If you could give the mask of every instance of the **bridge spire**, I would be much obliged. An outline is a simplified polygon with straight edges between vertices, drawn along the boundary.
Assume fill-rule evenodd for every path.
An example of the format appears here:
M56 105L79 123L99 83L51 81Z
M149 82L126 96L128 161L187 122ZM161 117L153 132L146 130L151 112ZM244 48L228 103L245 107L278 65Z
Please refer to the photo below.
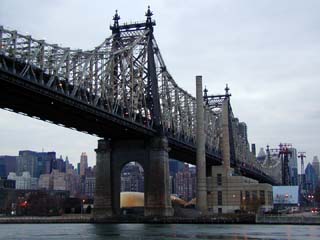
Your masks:
M230 97L232 95L229 93L230 87L229 89L228 84L226 84L225 91L225 95L226 97Z
M113 18L114 22L113 27L111 27L112 31L112 33L119 33L119 25L120 15L118 14L118 10L115 10L115 14Z
M152 21L153 12L150 10L150 6L148 6L148 9L146 13L145 14L145 15L147 18L146 22L146 26L152 30L153 29L153 25L155 25L154 21Z
M147 23L148 21L151 22L151 17L153 16L153 12L150 10L150 6L148 6L148 9L145 15L147 18Z
M205 85L204 91L203 89L204 95L205 104L208 105L209 104L208 97L207 92L208 94L208 90Z

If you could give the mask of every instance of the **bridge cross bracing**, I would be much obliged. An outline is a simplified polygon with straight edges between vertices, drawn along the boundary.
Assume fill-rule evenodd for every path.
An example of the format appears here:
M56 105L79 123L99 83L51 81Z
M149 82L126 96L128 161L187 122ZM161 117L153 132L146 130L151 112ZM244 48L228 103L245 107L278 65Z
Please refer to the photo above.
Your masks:
M154 22L149 15L146 22L119 25L118 19L114 17L114 24L110 28L113 34L92 50L70 49L25 35L0 27L0 68L2 72L50 90L57 94L62 98L75 100L88 107L113 117L122 124L125 130L137 129L147 135L153 135L159 133L167 136L172 147L181 146L194 149L196 145L196 99L190 94L179 86L169 72L153 34ZM207 157L221 162L221 148L222 128L221 105L217 104L214 108L204 105L206 142ZM252 160L246 135L243 130L244 126L233 115L230 104L230 116L232 144L234 144L231 162L235 165L246 166L246 160L250 160L249 166L263 175L262 169ZM99 132L93 131L89 133L105 137Z
M170 74L164 62L157 44L149 28L143 24L137 24L139 28L134 25L123 25L118 36L114 34L104 40L100 45L89 51L74 50L47 43L42 40L36 40L31 37L20 34L15 31L10 31L1 27L0 32L1 43L0 48L1 60L1 68L8 70L12 67L12 71L18 75L71 97L76 98L102 110L121 117L127 120L141 124L145 128L153 129L154 125L152 102L153 94L149 92L148 73L148 50L149 38L152 38L152 42L158 85L161 114L160 121L165 134L180 141L188 143L195 143L195 130L196 126L195 109L195 98L186 91L179 87ZM219 152L219 116L206 108L207 150ZM9 66L8 59L14 60L16 66Z

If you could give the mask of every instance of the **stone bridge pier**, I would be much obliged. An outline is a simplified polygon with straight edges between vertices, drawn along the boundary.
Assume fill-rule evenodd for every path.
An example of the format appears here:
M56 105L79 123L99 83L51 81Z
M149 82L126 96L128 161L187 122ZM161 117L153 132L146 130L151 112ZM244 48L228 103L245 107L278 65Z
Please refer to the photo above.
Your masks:
M122 168L129 162L137 162L144 168L144 187L145 191L144 206L144 216L173 216L173 209L171 205L169 186L169 169L168 146L168 140L164 137L154 137L150 139L140 140L110 140L104 139L98 140L98 147L96 150L96 187L93 213L95 218L105 218L120 215L120 201L121 181L120 177Z

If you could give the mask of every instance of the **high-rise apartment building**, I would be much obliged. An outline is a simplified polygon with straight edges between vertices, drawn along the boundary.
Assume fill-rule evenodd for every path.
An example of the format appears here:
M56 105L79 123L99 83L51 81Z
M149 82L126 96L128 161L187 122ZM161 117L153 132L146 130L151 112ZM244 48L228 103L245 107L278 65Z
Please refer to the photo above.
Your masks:
M86 153L84 151L81 155L80 160L80 176L85 176L86 170L88 167L88 158Z
M173 194L177 194L176 184L176 174L180 171L182 171L184 167L184 163L183 162L172 159L169 159L169 163L170 181L170 193Z
M123 192L127 191L132 192L144 192L144 173L143 168L138 164L134 163L130 163L126 165L125 165L121 173L121 191Z
M86 177L85 182L85 195L90 198L93 198L94 197L95 187L95 177Z
M176 173L175 180L175 184L176 194L181 198L186 201L188 201L195 197L196 191L196 172L195 167L191 167L190 168L188 164L185 164L183 170Z

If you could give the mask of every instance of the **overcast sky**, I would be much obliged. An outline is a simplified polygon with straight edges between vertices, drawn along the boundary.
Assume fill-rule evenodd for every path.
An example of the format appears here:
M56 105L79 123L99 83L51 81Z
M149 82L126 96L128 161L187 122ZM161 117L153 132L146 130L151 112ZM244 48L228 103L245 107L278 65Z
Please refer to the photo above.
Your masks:
M257 143L257 150L268 145L275 147L281 142L292 143L297 150L307 152L307 161L312 161L313 155L320 155L320 103L319 99L320 79L320 1L316 0L301 1L289 0L181 0L145 1L69 0L0 0L0 24L11 29L53 43L57 43L65 47L90 49L97 45L110 35L109 25L117 8L122 22L145 21L144 13L150 4L156 21L155 36L168 69L178 84L195 96L195 75L203 75L203 80L210 93L222 93L226 83L231 87L233 112L240 120L247 123L250 143ZM27 149L38 151L56 151L58 155L68 155L72 163L79 162L81 152L88 152L90 166L96 162L94 150L98 138L9 112L0 109L0 155L17 155L18 150Z

